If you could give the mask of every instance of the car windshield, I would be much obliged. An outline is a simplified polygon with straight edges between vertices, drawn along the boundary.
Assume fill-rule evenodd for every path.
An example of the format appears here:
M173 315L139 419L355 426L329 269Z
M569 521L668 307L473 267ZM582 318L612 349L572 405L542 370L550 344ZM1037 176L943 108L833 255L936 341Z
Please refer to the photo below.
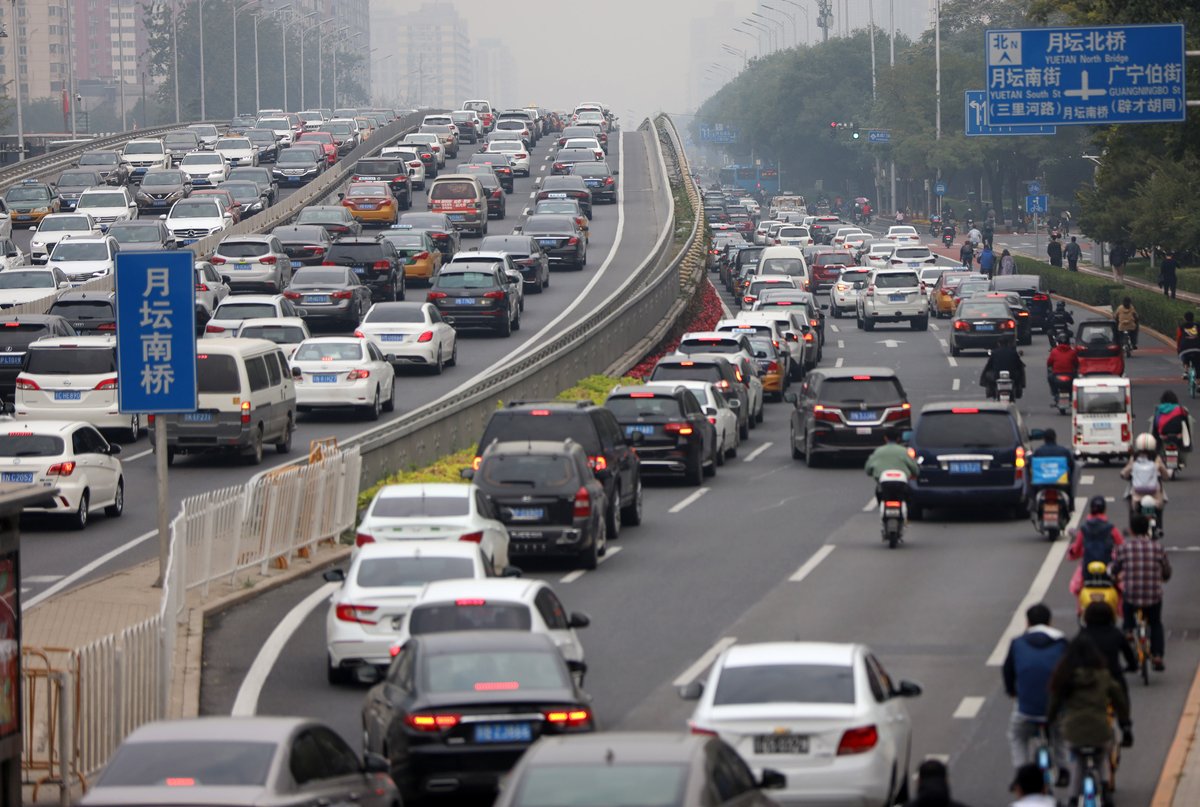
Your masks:
M6 434L0 432L0 456L7 457L21 457L54 456L64 453L64 442L61 438L49 435L39 435L26 432L10 432Z
M308 334L300 326L274 325L246 325L239 330L238 336L244 338L264 339L280 345L297 344L308 338Z
M265 302L261 303L229 302L219 305L213 315L213 319L228 320L241 320L274 317L279 315L274 304Z
M645 417L662 417L673 418L681 416L681 409L679 401L675 399L673 395L661 395L650 393L639 393L635 396L615 396L607 400L604 406L611 410L618 419L624 420Z
M220 166L224 164L224 159L220 154L213 152L204 152L202 153L191 153L185 156L180 164L185 167L200 166Z
M56 245L50 257L51 261L103 261L109 259L108 247L105 242L85 242L63 241Z
M57 182L59 187L85 187L97 183L98 179L97 175L93 172L89 171L65 171L59 178Z
M1102 388L1081 386L1075 389L1075 402L1076 410L1081 414L1122 414L1126 413L1125 391L1120 387Z
M853 667L846 665L787 664L771 664L758 666L727 666L721 672L713 700L713 706L749 704L790 703L853 704L855 700L854 675Z
M57 301L50 307L50 313L74 320L112 320L115 316L112 304L103 300L77 300L67 299ZM1 273L1 278L9 273Z
M874 281L874 285L878 288L888 289L893 288L909 288L919 286L919 277L914 273L908 273L884 273L876 274Z
M32 341L49 334L50 329L47 324L40 322L34 322L20 321L16 319L9 319L0 326L0 346L11 348L18 348L23 351ZM59 312L52 307L52 312L57 314Z
M761 261L758 270L760 274L768 274L785 275L802 278L805 274L804 262L798 258L768 258Z
M367 323L425 323L425 315L420 305L402 304L380 304L372 307L363 321Z
M77 205L78 209L93 208L109 208L126 207L128 203L126 197L120 193L85 193L80 199Z
M500 454L484 458L477 478L481 483L496 487L514 487L540 491L578 485L578 480L574 465L568 457L542 454Z
M557 689L568 689L571 685L563 662L556 651L493 651L477 651L449 652L425 655L418 691L429 694ZM469 628L450 628L454 630L479 629L483 626ZM471 610L467 608L446 607L456 610ZM529 609L523 608L527 620Z
M38 375L98 375L116 372L116 348L97 348L61 347L51 348L30 349L27 356L27 364L23 372ZM112 319L112 309L108 308L108 318Z
M363 357L363 348L360 342L310 342L304 344L298 349L293 357L293 361L312 361L319 362L342 361L360 361Z
M264 118L257 121L256 128L262 128L274 130L291 130L290 125L286 118Z
M124 154L129 155L148 155L162 154L164 148L162 142L134 142L126 145L123 150Z
M715 383L722 381L720 369L716 365L695 363L683 364L676 364L661 364L655 367L649 380L654 381L694 380Z
M917 423L915 442L923 448L977 448L981 449L1010 448L1017 442L1016 426L1008 413L997 411L980 411L970 407L965 407L957 411L943 411L923 413Z
M357 586L364 588L413 587L440 580L475 578L474 562L468 557L430 557L385 557L365 559L358 567L354 580Z
M818 395L822 403L879 405L884 404L893 404L903 401L904 397L896 379L888 377L873 377L868 376L861 378L844 378L826 379L821 385Z
M51 217L44 218L38 227L37 232L88 231L90 228L87 219L83 217Z
M305 149L286 149L280 153L277 159L277 165L308 165L314 163L316 159L312 151Z
M386 187L368 184L352 184L347 189L346 196L365 197L383 197L391 193Z
M115 166L119 161L118 155L114 152L108 153L85 153L80 156L79 165Z
M641 764L634 762L607 762L594 764L533 764L526 769L512 803L513 807L561 807L566 801L562 794L570 792L569 804L574 807L681 807L684 803L684 789L688 774L688 766L680 764Z
M176 202L170 213L170 218L222 218L221 207L215 202L211 202L200 200Z
M149 172L143 176L142 183L143 188L162 186L167 186L183 184L184 180L183 173L176 171L162 171L160 172Z
M332 134L336 136L347 137L353 132L349 123L326 123L321 125L321 130Z
M51 288L55 287L53 275L47 271L28 271L11 270L0 273L0 289Z
M462 271L450 272L443 271L435 280L436 288L443 289L494 288L497 284L495 277L491 272Z
M199 142L198 138L191 133L172 133L164 136L163 140L165 145L171 147L183 147L196 148Z
M234 138L221 140L217 142L214 148L218 151L227 150L251 150L253 147L249 140L244 138Z
M914 260L924 259L930 257L931 253L929 249L924 247L899 247L895 250L894 257L899 259Z
M162 243L162 233L156 225L135 225L121 225L113 226L108 233L119 243Z
M166 787L183 783L195 787L260 787L265 784L277 748L275 743L222 740L161 741L123 744L105 768L99 782L105 788L130 787Z

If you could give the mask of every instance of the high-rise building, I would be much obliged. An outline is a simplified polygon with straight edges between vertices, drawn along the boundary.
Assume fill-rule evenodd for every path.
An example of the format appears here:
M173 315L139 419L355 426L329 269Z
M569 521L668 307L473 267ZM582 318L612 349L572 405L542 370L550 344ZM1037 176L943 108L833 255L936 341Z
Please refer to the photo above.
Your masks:
M505 107L517 104L515 81L515 66L509 43L495 38L486 38L476 41L472 47L475 77L472 93L477 97L488 100L495 106Z
M8 37L0 41L0 77L6 84L19 71L22 97L25 102L59 95L66 86L68 71L67 25L67 0L16 0L15 4L11 2L0 3L0 21ZM12 97L13 91L7 88L4 95Z
M455 108L473 94L474 66L466 21L459 16L453 4L442 2L424 2L419 7L381 8L382 4L372 4L371 26L378 44L373 64L376 95L382 100L399 106Z

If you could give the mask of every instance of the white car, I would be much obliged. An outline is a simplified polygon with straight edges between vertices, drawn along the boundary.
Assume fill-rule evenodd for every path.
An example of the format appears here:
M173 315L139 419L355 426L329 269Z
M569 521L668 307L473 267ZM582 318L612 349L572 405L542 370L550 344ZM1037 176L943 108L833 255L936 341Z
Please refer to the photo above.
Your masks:
M53 267L20 267L0 272L0 310L36 300L57 297L61 291L70 287L70 281L62 271Z
M887 241L879 242L878 241L871 244L860 260L860 265L866 267L877 269L886 268L890 266L891 257L896 248L895 243Z
M35 420L82 420L99 429L122 430L132 443L141 435L141 415L124 414L119 411L117 390L118 384L115 335L46 338L30 343L22 369L15 381L14 409L17 418Z
M187 128L195 132L199 138L203 148L211 150L220 138L220 133L216 126L212 124L197 123L189 125Z
M209 319L218 306L230 293L230 288L225 279L209 261L195 261L194 265L196 302L199 307L204 309L203 319Z
M786 788L771 794L787 804L836 805L896 804L908 790L911 760L912 725L905 699L921 695L921 687L909 681L893 681L876 657L864 645L808 642L779 642L739 645L728 648L716 660L705 684L695 681L683 688L683 697L699 700L688 724L693 732L714 733L734 748L757 776L767 767L786 775Z
M436 374L441 374L444 365L457 365L457 347L456 330L443 321L436 307L429 303L407 302L379 302L372 305L356 329L355 334L372 342L387 359L395 365L410 365L428 368Z
M246 320L237 329L234 335L239 338L265 339L278 345L288 359L292 357L299 345L312 336L305 321L298 317L269 317Z
M789 224L780 228L776 234L775 239L776 244L782 246L788 246L804 248L813 245L814 241L808 228L796 225Z
M836 230L830 242L831 246L840 249L845 247L847 238L853 234L861 234L869 238L870 234L863 232L858 226L851 226L847 227L841 227Z
M357 527L355 543L358 548L370 543L405 542L419 540L459 541L478 544L496 574L502 574L509 563L509 535L506 527L498 520L487 517L479 508L479 498L475 485L448 483L429 483L425 484L393 484L383 486L374 496Z
M921 282L927 289L929 298L932 299L934 292L934 288L941 275L952 268L947 266L927 266L919 270L919 277Z
M604 152L597 138L587 137L574 137L567 139L560 149L589 149L593 151L597 160L604 160Z
M890 262L891 268L906 268L920 270L937 264L937 256L933 254L927 246L898 246L891 258Z
M259 117L255 124L254 128L261 129L269 129L274 133L280 147L290 146L293 142L294 134L290 121L285 117L275 116L269 117Z
M519 140L522 144L532 145L532 133L527 122L518 119L510 118L497 120L493 131L489 137L489 143L496 142L492 136L496 136L500 133L505 133L504 137L512 136Z
M929 316L928 297L915 269L894 269L872 270L865 287L859 294L856 313L858 329L872 331L877 323L908 322L913 330L922 331L927 330Z
M94 188L86 190L81 194L76 205L76 213L88 213L102 230L108 225L118 221L127 221L139 218L139 209L135 198L126 187L117 188Z
M113 237L100 235L93 235L63 239L57 243L48 260L48 265L57 268L62 271L73 285L80 285L90 280L112 274L115 269L115 260L120 247Z
M323 575L328 582L341 582L341 587L332 594L326 619L327 675L330 684L350 683L357 668L368 665L385 668L391 661L390 649L396 638L396 624L408 611L412 603L427 583L445 579L466 580L483 580L492 576L493 572L479 545L474 543L418 540L409 542L375 543L360 548L346 570L332 569Z
M283 292L290 285L294 275L291 260L277 236L269 235L248 234L239 236L226 236L217 246L209 260L224 273L233 291Z
M803 312L781 307L773 307L764 310L738 311L735 317L736 321L753 322L773 322L784 338L779 345L786 348L790 358L789 366L793 381L802 377L806 368L816 365L815 356L817 348L814 342L815 337L811 328L807 328L803 318Z
M229 166L226 160L220 153L213 151L197 151L187 153L177 167L190 178L193 188L212 187L228 179Z
M894 225L889 228L885 237L899 244L921 244L921 238L914 227L907 225Z
M153 168L171 168L171 158L170 153L161 139L135 139L127 142L121 152L121 161L130 167L130 181L137 182L146 171Z
M10 236L0 236L0 270L7 270L26 265L28 263L26 255Z
M772 244L767 239L768 230L774 225L781 225L784 223L774 220L764 220L759 222L753 234L753 243L756 245L767 246Z
M786 288L804 291L801 283L802 279L786 275L770 275L754 274L747 277L748 285L744 290L740 301L742 310L747 311L752 310L758 299L759 293L766 288Z
M123 466L118 456L122 447L110 443L90 424L76 420L11 421L6 429L0 431L0 484L16 484L57 490L46 502L26 506L23 511L66 515L75 529L85 529L92 512L102 509L107 516L114 518L122 515L124 504Z
M514 175L530 177L530 150L518 141L501 140L490 143L485 151L490 154L505 154L509 159Z
M218 140L213 148L216 153L221 155L231 167L258 166L258 150L248 138L240 137L225 137Z
M382 149L380 153L380 157L393 157L404 161L407 167L411 185L413 189L424 189L426 184L426 174L425 165L421 160L418 152L410 147L390 146Z
M55 213L44 216L30 240L30 257L33 264L43 264L47 262L50 253L58 241L66 237L96 235L100 234L99 224L88 213Z
M446 151L437 134L433 134L410 133L404 137L401 143L418 145L424 148L432 150L435 156L437 165L440 169L446 165Z
M274 295L241 295L228 297L219 304L205 327L204 338L233 338L245 320L251 320L284 317L300 317L302 309L297 309L287 298L280 294Z
M306 110L296 113L302 122L303 130L306 132L318 131L321 124L325 122L324 113L319 110Z
M297 348L290 361L295 381L297 412L303 412L318 408L333 408L354 407L371 419L377 419L381 411L393 411L395 404L394 369L375 345L365 339L340 337L320 337L307 340Z
M829 316L838 319L848 313L856 311L858 297L861 290L860 283L864 285L870 276L871 270L865 267L857 268L847 267L841 274L837 282L831 288L830 293Z
M576 680L581 684L587 668L583 649L575 629L587 627L591 621L585 614L567 611L547 581L535 579L506 579L494 578L483 580L465 579L432 581L423 588L401 619L392 647L399 650L413 635L465 631L513 630L544 634L551 639L563 657Z
M165 218L165 223L181 247L186 246L233 224L232 213L217 200L200 197L194 199L188 198L182 199L174 203Z

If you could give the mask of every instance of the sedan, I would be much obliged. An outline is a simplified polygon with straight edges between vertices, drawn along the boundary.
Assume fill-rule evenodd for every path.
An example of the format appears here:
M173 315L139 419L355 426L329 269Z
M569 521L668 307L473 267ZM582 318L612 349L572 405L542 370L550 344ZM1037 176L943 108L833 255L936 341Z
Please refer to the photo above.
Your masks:
M151 169L145 173L134 195L140 211L146 213L166 212L177 201L190 195L192 191L191 176L176 167L169 169Z
M391 229L423 229L428 231L438 248L442 252L444 260L449 260L459 251L461 243L461 233L444 213L422 212L408 212L402 214L397 225Z
M315 150L298 147L290 147L280 151L272 170L272 176L281 185L296 186L308 183L320 176L325 168L325 159L323 153L317 158Z
M327 165L331 166L337 162L339 152L338 145L332 133L319 131L307 131L298 136L296 143L315 143L322 149Z
M519 230L521 234L532 237L546 254L551 265L558 264L581 270L587 265L587 240L572 216L557 214L535 214L529 216Z
M507 155L501 154L490 154L486 153L475 153L466 164L460 163L459 172L468 173L462 170L467 166L484 166L489 167L494 171L506 193L511 194L514 190L514 173Z
M256 166L258 162L258 155L256 147L247 137L223 137L217 141L213 147L214 151L222 156L231 167L248 166Z
M355 408L370 420L378 420L381 411L392 411L395 405L394 372L392 365L373 344L363 339L339 337L318 337L307 340L298 347L290 362L296 385L297 412L305 412L317 408Z
M260 166L244 166L231 169L226 183L236 181L253 181L268 200L267 205L274 204L276 200L278 185L272 178L271 169Z
M371 290L361 283L354 271L342 266L310 266L297 269L283 296L304 308L306 321L311 322L315 320L334 321L351 329L357 326L366 312L371 306Z
M362 231L362 224L356 220L346 207L339 205L320 205L306 207L301 210L294 221L297 226L306 224L322 226L334 238L344 235L360 235Z
M229 167L224 158L215 152L193 152L186 155L179 164L179 168L190 180L193 187L207 186L211 187L227 179Z
M429 303L405 302L383 302L372 305L355 332L356 336L368 339L377 347L387 360L396 365L408 365L427 368L435 374L440 374L446 365L455 366L457 362L457 344L456 331L443 321L435 306Z
M314 224L302 225L296 224L279 226L272 230L270 234L277 238L291 261L292 269L298 269L304 266L320 265L334 242L324 227Z
M262 339L278 345L286 357L290 359L300 344L312 337L304 319L299 317L268 317L247 320L237 327L235 334L237 338Z
M340 193L341 204L348 209L353 217L364 225L373 224L386 227L396 223L398 215L398 204L387 183L379 182L359 182L350 184L344 193Z
M76 167L94 170L100 174L105 184L117 186L125 185L129 178L130 167L122 162L120 152L109 150L87 151L80 155Z
M316 721L294 717L205 717L197 719L152 722L142 725L127 736L80 804L89 807L108 807L165 804L216 804L244 807L269 804L284 807L319 804L360 804L364 807L394 807L401 797L387 774L387 759L368 752L361 758L335 731Z
M972 349L989 350L996 346L1003 337L1015 338L1016 321L1008 305L1004 300L988 301L977 301L973 297L960 303L954 315L950 331L950 354L957 357L964 350Z
M154 251L171 250L176 248L177 241L162 219L149 219L114 223L107 232L120 246L121 250L125 252Z
M0 309L5 309L28 302L56 297L60 291L70 287L70 283L66 275L56 268L30 266L6 270L0 273Z
M69 237L99 235L101 231L99 225L90 215L81 213L57 213L44 216L30 240L30 261L35 264L43 264L47 262L50 253L58 242Z
M550 284L549 259L545 251L535 239L528 235L504 235L486 236L481 242L479 248L482 252L494 251L507 253L512 260L515 268L521 273L524 285L531 293L540 293Z
M596 152L589 148L578 148L574 149L563 149L558 152L551 166L551 175L559 175L572 174L576 163L592 163L603 159L603 155L597 157Z
M382 237L392 243L398 256L403 259L406 284L416 282L428 284L439 271L443 263L443 256L429 230L417 229L393 229L383 232Z
M911 760L912 725L905 700L922 694L919 685L906 681L894 682L871 651L864 645L800 642L735 645L721 653L704 683L696 681L683 687L682 696L699 701L689 722L693 733L715 734L735 749L752 770L776 769L787 778L779 798L795 804L896 804L906 800Z
M585 242L590 237L589 220L578 201L574 199L546 199L537 201L532 212L536 214L545 213L551 213L566 214L572 216L585 236Z
M617 185L615 174L604 161L590 163L582 162L575 163L572 172L575 176L583 178L585 184L592 193L593 199L597 202L605 201L614 205L617 201Z
M269 193L261 188L258 183L248 180L227 180L219 185L218 190L228 192L240 209L241 219L260 213L270 205Z
M104 179L98 171L89 169L71 169L61 173L56 183L62 211L67 212L74 210L76 202L82 192L93 187L97 187L105 184Z
M592 193L582 178L574 176L548 176L542 183L536 195L536 201L547 199L572 199L577 200L585 215L590 219L592 218Z
M374 543L406 543L414 541L437 541L474 544L480 547L485 557L507 561L509 550L509 535L503 524L480 509L481 498L475 486L456 483L427 483L423 484L389 484L380 488L366 509L356 531L355 546L359 548ZM501 564L492 570L497 574L502 573L505 567Z

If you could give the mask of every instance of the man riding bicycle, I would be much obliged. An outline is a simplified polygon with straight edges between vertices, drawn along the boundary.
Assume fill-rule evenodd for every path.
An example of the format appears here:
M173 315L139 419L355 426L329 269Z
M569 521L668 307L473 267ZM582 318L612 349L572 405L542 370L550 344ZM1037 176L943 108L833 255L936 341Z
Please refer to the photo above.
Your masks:
M1148 518L1137 512L1130 519L1130 538L1117 549L1112 573L1120 580L1123 593L1123 620L1127 635L1131 634L1136 621L1136 612L1141 610L1149 630L1150 652L1154 670L1164 671L1165 636L1162 621L1163 584L1171 579L1172 569L1164 547L1150 535Z
M1177 353L1182 363L1183 379L1187 378L1189 367L1195 368L1196 376L1200 376L1200 325L1196 324L1194 312L1189 311L1184 313L1184 321L1177 327L1176 338Z
M1006 693L1017 700L1011 715L1008 733L1012 763L1015 769L1031 760L1030 747L1032 741L1043 731L1047 731L1054 763L1058 770L1058 787L1066 787L1069 774L1069 759L1057 728L1049 725L1047 719L1048 682L1068 643L1062 632L1050 626L1052 612L1045 604L1037 603L1026 610L1027 630L1011 642L1002 670Z

